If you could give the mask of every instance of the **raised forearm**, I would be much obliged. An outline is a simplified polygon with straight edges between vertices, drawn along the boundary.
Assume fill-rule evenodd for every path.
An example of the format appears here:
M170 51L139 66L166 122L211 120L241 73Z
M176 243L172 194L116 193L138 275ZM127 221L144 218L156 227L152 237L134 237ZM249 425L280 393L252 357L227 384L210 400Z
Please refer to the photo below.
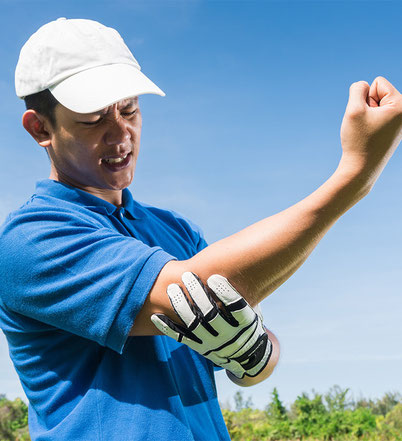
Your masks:
M313 193L298 203L279 213L258 222L232 235L209 246L187 262L189 267L202 278L207 278L212 272L226 276L251 305L255 305L285 282L302 264L328 230L336 221L343 214L369 191L369 186L363 174L351 167L344 158L334 174L319 188Z
M278 287L298 269L328 230L342 214L368 193L399 144L402 138L402 95L385 79L378 76L370 86L365 81L351 84L348 103L341 128L342 158L336 171L319 189L295 205L210 246L190 260L193 271L203 277L213 271L226 276L252 305L256 304Z
M349 100L341 128L342 158L334 174L318 189L300 202L281 212L258 222L233 235L214 243L187 261L169 261L159 275L140 313L137 317L134 335L149 335L155 332L149 321L150 314L154 312L162 312L174 318L175 314L166 296L166 287L171 283L179 283L182 272L189 271L197 274L205 282L211 274L220 274L226 277L249 303L253 306L275 290L299 268L332 225L350 208L369 192L388 161L402 139L402 95L383 77L378 77L370 86L365 82L353 83L350 90Z

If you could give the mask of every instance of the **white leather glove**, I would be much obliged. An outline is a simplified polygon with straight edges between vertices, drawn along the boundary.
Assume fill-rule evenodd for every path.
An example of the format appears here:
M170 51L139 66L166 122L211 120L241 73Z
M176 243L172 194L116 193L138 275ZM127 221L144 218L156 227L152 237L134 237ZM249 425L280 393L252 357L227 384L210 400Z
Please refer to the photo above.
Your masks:
M187 272L182 275L182 280L192 301L190 302L178 284L171 284L166 290L173 308L184 324L175 323L163 314L153 314L151 320L160 331L176 340L185 344L213 362L234 374L238 378L242 378L246 375L252 377L256 376L264 369L268 362L272 351L272 345L262 323L262 319L224 277L216 274L209 277L207 283L209 287L221 301L224 306L220 309L208 291L195 274Z

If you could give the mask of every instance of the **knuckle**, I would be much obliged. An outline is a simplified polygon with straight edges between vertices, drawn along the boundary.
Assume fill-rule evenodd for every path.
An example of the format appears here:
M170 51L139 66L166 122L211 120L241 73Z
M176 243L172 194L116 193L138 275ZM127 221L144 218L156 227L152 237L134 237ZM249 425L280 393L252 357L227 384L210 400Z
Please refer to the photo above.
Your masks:
M364 108L362 106L358 106L356 105L348 108L347 113L348 118L352 120L355 120L360 119L364 112Z

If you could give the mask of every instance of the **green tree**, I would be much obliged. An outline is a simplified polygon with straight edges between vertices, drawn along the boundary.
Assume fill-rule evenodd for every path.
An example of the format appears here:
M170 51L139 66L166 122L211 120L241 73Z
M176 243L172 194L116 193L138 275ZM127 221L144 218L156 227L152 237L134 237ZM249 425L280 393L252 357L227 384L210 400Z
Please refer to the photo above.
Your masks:
M377 423L378 430L382 437L381 439L396 441L402 441L402 403L399 403L393 407L391 411L384 416L382 415L378 416Z
M292 429L293 435L300 439L304 439L308 437L321 438L323 434L322 428L325 426L328 420L328 412L323 402L322 395L313 392L313 396L311 399L308 394L304 393L296 399L292 406L292 416L293 414Z
M371 409L375 415L381 415L385 416L389 412L399 403L402 403L402 395L398 392L388 392L380 399L373 400L368 398L368 400L363 398L359 400L356 404L356 408L362 407Z
M235 410L235 411L239 411L243 409L248 409L253 407L253 405L251 397L248 397L247 400L244 399L242 391L237 391L234 396Z
M291 438L290 422L287 410L281 401L278 392L275 387L272 392L272 397L271 401L266 408L266 412L268 419L269 423L271 427L269 431L269 440L276 440Z
M353 406L353 401L347 397L350 391L350 388L342 389L339 385L335 385L324 395L324 399L327 408L329 412L340 411L344 411L344 410Z
M280 400L277 388L274 388L271 394L272 398L271 402L267 405L266 410L267 414L270 419L274 421L278 420L281 421L285 419L288 419L287 414L286 408Z

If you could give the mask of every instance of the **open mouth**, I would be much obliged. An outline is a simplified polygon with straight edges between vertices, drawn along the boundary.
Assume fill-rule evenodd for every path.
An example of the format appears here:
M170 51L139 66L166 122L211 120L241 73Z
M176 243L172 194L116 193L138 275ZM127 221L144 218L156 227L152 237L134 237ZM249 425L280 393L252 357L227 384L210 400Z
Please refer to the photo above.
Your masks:
M108 169L112 171L118 171L126 167L130 164L132 155L131 152L123 156L119 156L107 158L102 159L102 164Z

